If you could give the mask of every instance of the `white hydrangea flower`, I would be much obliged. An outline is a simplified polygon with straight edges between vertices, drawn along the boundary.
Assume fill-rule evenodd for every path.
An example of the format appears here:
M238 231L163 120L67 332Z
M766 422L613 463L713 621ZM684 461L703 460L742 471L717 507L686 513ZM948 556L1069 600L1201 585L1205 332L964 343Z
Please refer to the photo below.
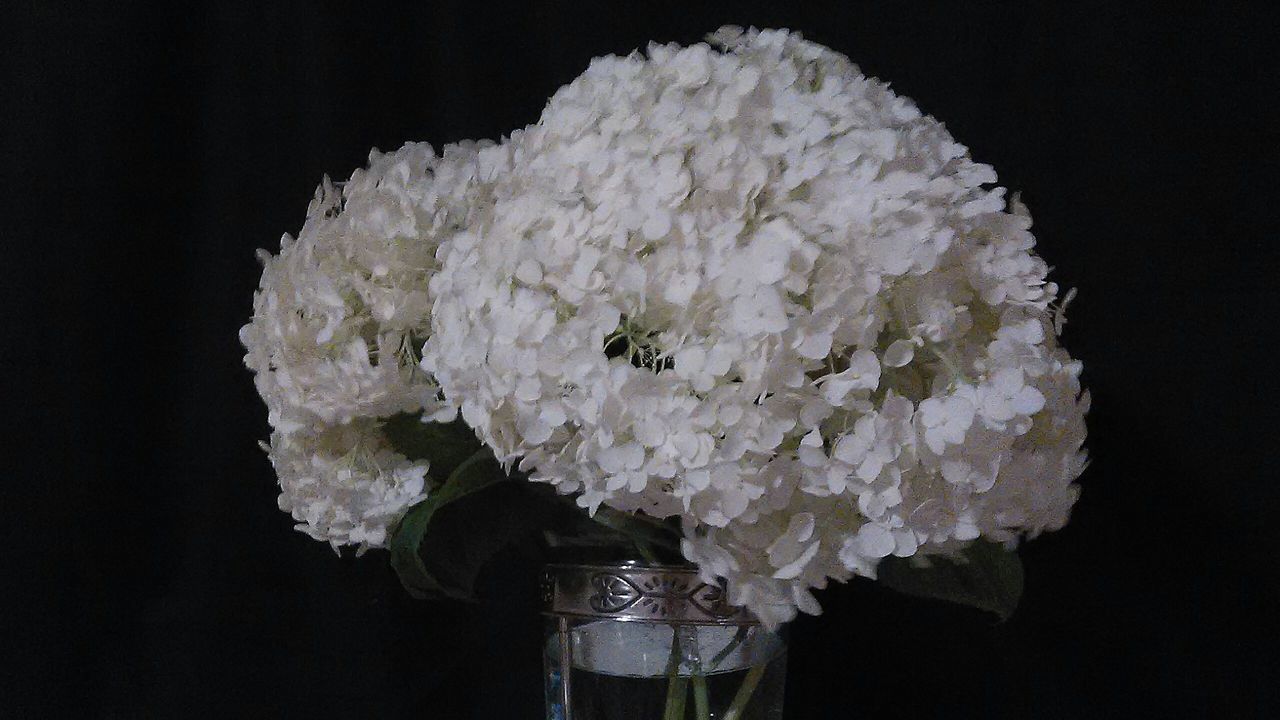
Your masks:
M837 54L790 32L722 29L709 46L652 45L646 55L601 58L552 98L538 123L480 154L481 176L493 179L491 209L439 248L441 268L431 280L434 325L421 364L497 455L594 510L600 505L683 520L685 554L706 576L727 578L733 597L770 623L820 609L809 591L856 574L872 577L881 558L951 551L981 536L1003 542L1062 526L1075 499L1084 435L1078 364L1057 347L1046 264L1034 255L1029 216L1016 198L1009 208L992 168L976 163L939 123Z
M278 475L282 491L278 505L298 521L297 529L316 539L330 543L336 549L343 545L358 545L361 549L384 546L389 528L408 508L426 497L425 476L428 470L427 462L412 462L389 448L375 420L359 419L346 424L310 428L306 431L291 433L273 432L270 445L264 446Z
M254 317L240 332L247 366L255 372L255 383L268 408L273 433L271 454L281 476L281 507L291 509L312 536L335 543L375 547L383 544L387 525L422 494L421 472L399 473L406 460L379 446L371 419L420 410L430 417L444 408L435 381L418 367L419 349L431 328L428 283L437 266L435 255L440 243L470 223L475 194L481 191L476 179L478 146L468 144L449 146L438 157L429 145L411 143L392 153L372 152L368 169L357 170L340 188L325 179L312 202L299 237L284 236L278 256L259 251L265 269L254 302ZM350 445L338 453L320 440L338 436ZM356 446L370 462L340 460ZM360 425L359 442L344 434L353 423ZM305 471L307 449L315 453L315 467ZM371 501L369 493L379 494L385 500Z

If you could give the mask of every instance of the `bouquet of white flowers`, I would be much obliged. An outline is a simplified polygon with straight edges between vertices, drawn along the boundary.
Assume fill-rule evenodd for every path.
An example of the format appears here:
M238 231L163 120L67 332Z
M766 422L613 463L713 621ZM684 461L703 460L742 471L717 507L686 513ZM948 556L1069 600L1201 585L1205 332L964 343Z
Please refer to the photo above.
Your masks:
M1028 210L934 120L836 53L789 32L723 29L695 46L651 45L646 54L601 58L552 97L539 122L498 143L451 145L438 157L424 144L378 155L345 184L323 183L300 234L268 256L253 319L240 333L274 430L268 451L282 483L281 504L308 534L337 546L387 547L407 587L420 594L463 595L481 557L464 567L434 551L427 531L457 500L492 493L494 502L516 503L522 523L469 521L466 532L489 533L484 548L536 528L558 545L621 545L648 558L682 557L768 625L821 610L810 590L856 575L884 579L900 589L1008 612L1021 583L1013 549L1019 538L1062 527L1078 494L1088 398L1079 385L1080 364L1057 345L1062 305L1033 246ZM990 573L997 591L981 596L956 573Z

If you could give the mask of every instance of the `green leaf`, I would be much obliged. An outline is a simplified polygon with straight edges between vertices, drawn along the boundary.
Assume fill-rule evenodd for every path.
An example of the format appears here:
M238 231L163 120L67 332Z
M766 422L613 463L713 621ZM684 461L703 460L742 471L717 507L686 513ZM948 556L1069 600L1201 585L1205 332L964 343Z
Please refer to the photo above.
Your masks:
M394 532L389 547L392 565L411 596L422 598L439 597L468 598L468 593L457 587L446 585L430 572L423 560L422 547L423 541L436 515L452 503L508 479L506 474L488 449L483 449L457 465L443 485L437 488L422 502L412 507L401 520Z
M959 562L940 557L928 557L929 567L919 567L907 559L893 557L887 558L879 565L878 578L880 583L904 594L926 598L939 599L995 613L1002 621L1010 619L1016 609L1023 590L1024 579L1022 565L1016 552L1005 550L1000 544L978 541L969 545L963 552L963 560Z
M559 495L555 498L568 512L569 523L553 529L559 534L558 543L567 546L621 549L624 555L634 557L636 553L652 552L655 557L645 559L671 563L683 562L680 550L681 529L670 522L649 516L641 512L629 513L602 506L590 517L584 508L578 506L574 497Z
M513 548L530 559L534 567L543 564L542 545L539 541L540 532L555 521L552 516L563 509L539 497L539 487L527 482L501 482L461 498L436 514L420 545L419 554L428 572L447 592L449 597L470 600L475 599L475 587L483 571L495 557L508 548Z
M448 478L463 463L481 450L483 446L474 433L460 418L448 423L432 422L422 422L420 413L401 413L384 420L382 427L383 433L395 450L413 460L427 460L430 464L429 474L432 478L441 479Z
M601 506L590 519L596 523L623 535L632 541L654 546L679 553L680 547L678 531L659 520L642 515L624 512Z

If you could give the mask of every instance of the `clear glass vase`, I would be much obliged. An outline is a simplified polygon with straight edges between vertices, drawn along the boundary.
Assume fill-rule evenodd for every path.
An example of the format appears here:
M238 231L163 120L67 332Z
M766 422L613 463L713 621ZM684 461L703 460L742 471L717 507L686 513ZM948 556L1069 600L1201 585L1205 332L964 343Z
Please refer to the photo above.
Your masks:
M782 720L787 645L781 632L769 632L744 610L728 605L722 587L702 582L693 568L626 563L617 565L549 565L544 576L547 628L544 656L547 720Z

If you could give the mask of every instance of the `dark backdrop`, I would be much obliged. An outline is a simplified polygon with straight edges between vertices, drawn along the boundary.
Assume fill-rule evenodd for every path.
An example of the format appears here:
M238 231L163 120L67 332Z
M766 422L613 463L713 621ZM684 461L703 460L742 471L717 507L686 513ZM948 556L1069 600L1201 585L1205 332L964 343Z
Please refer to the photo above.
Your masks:
M297 229L320 176L346 177L372 147L496 136L536 120L545 98L600 54L629 51L652 39L691 42L726 22L791 27L846 54L938 117L1032 207L1039 246L1060 285L1079 288L1066 338L1095 397L1083 497L1068 528L1026 545L1027 591L1018 616L1003 626L974 611L896 597L861 581L823 594L827 615L795 622L788 718L947 718L1224 717L1264 717L1278 713L1274 641L1260 623L1275 611L1277 475L1268 461L1277 437L1275 354L1263 349L1276 324L1277 119L1266 105L1277 93L1273 27L1255 6L1221 3L1200 10L1142 9L1121 3L759 5L731 10L638 2L565 7L541 1L514 8L448 0L393 7L356 4L8 2L0 18L0 203L3 434L0 717L537 718L541 703L533 576L515 569L487 578L481 606L430 605L407 599L381 553L343 558L296 532L275 506L274 476L256 444L268 431L236 338L260 272L252 252Z

